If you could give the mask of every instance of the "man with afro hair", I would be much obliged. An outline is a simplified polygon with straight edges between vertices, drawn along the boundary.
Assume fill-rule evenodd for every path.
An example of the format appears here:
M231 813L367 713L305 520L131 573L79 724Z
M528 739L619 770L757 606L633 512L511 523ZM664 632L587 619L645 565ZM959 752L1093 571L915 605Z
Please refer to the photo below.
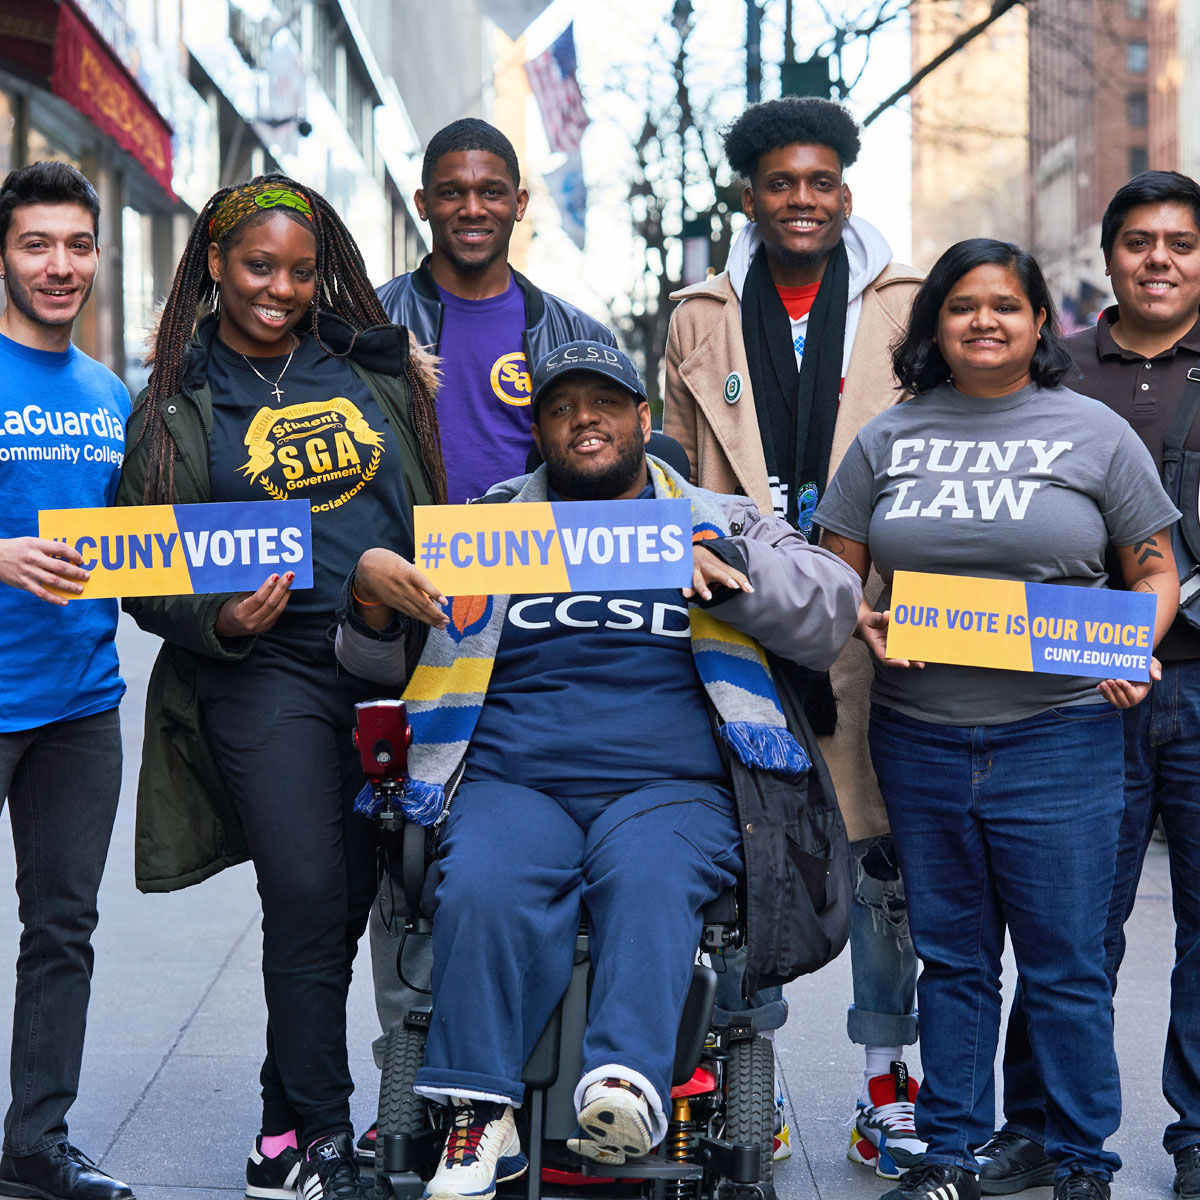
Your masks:
M860 153L859 129L847 110L825 99L788 97L751 106L726 131L724 146L729 165L746 181L742 208L749 222L735 235L725 272L678 292L667 343L664 430L682 442L691 460L693 482L722 493L742 492L815 539L813 512L823 489L860 427L899 398L888 346L903 329L921 276L895 263L883 235L852 212L852 195L842 176ZM912 1123L916 1087L903 1062L903 1047L916 1041L915 988L916 962L887 818L870 762L866 736L871 666L864 644L852 640L826 678L806 682L809 715L831 769L849 836L857 878L851 937L854 1003L849 1008L848 1036L866 1049L864 1079L851 1132L849 1157L892 1179L917 1162L923 1150ZM745 997L734 990L740 971L723 976L723 1008L753 1007L759 1030L778 1027L786 1018L786 1003L778 992ZM787 1130L778 1114L777 1158L787 1155Z

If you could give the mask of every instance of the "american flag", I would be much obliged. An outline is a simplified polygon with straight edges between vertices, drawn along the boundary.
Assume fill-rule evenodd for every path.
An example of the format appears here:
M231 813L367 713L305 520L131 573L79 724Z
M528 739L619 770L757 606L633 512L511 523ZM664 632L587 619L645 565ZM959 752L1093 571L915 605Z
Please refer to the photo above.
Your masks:
M571 154L579 148L582 136L589 123L576 75L576 56L572 22L546 51L525 64L526 74L541 113L551 150Z

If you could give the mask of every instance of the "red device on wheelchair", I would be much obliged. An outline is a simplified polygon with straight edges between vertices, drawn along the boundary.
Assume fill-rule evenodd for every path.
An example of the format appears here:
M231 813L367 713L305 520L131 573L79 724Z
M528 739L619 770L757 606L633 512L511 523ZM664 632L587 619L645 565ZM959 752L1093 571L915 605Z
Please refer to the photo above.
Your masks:
M384 830L399 830L403 821L401 806L407 769L408 749L413 740L404 701L396 699L376 699L356 704L354 743L359 752L362 769L379 804L378 817Z

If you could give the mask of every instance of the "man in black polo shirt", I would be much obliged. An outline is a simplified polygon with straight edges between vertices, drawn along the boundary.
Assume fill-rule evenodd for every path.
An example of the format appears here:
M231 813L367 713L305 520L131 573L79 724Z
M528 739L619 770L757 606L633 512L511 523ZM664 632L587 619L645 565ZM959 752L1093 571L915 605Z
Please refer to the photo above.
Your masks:
M1126 765L1125 809L1106 939L1109 974L1114 986L1125 947L1123 925L1132 910L1145 852L1157 819L1161 817L1168 841L1177 937L1163 1078L1164 1096L1179 1115L1165 1130L1163 1145L1176 1161L1175 1188L1183 1199L1200 1198L1200 636L1179 617L1156 650L1164 675L1145 701L1125 713ZM1103 216L1101 243L1117 304L1103 312L1096 327L1071 336L1067 343L1080 374L1063 380L1065 385L1103 402L1130 422L1162 469L1163 440L1188 382L1187 371L1200 365L1200 185L1176 172L1150 171L1138 175L1115 194ZM1019 985L1008 1027L1004 1064L1004 1127L976 1155L985 1157L979 1182L984 1195L1008 1194L1053 1182L1054 1166L1042 1149L1045 1097L1031 1059ZM1184 449L1200 451L1199 420L1187 435Z

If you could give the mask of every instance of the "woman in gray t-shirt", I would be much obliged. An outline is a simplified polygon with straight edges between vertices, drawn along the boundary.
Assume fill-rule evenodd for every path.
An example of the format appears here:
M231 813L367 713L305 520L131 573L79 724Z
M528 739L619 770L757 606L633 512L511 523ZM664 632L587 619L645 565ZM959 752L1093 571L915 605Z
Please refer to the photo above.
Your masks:
M1056 1197L1102 1200L1119 1159L1103 1146L1120 1122L1120 1096L1103 941L1123 800L1122 724L1118 710L1140 702L1149 684L885 659L890 583L895 569L1104 588L1106 546L1114 544L1126 587L1158 595L1155 640L1170 627L1179 589L1167 529L1178 517L1138 436L1108 408L1058 385L1072 364L1060 340L1052 299L1033 256L1007 243L975 238L951 247L936 264L915 299L908 331L894 353L897 378L914 396L866 425L846 454L815 515L826 545L858 570L864 581L873 562L886 584L873 608L864 600L858 630L877 660L869 743L905 877L912 934L924 967L918 987L925 1085L918 1095L915 1120L928 1154L883 1200L925 1200L954 1185L961 1200L979 1197L977 1149L993 1135L993 1066L999 1029L1001 952L1008 929L1021 975L1036 1065L1047 1094L1045 1151L1056 1164Z

